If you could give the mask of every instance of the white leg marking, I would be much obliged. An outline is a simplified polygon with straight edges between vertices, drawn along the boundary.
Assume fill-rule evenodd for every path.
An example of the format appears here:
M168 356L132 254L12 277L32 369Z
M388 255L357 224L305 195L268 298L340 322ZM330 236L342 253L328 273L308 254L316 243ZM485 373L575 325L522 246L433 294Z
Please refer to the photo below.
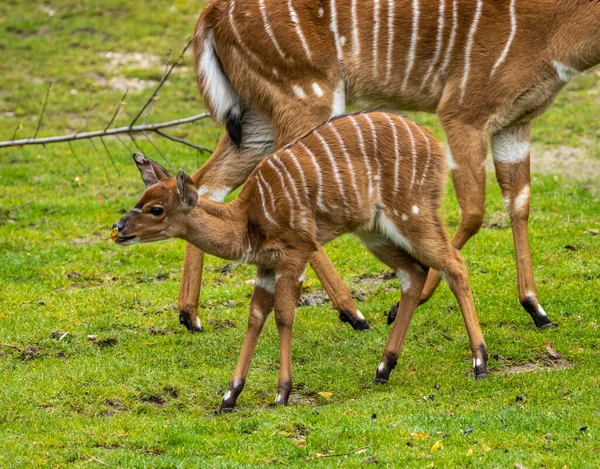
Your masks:
M294 204L290 195L286 187L285 181L283 175L277 167L273 164L273 157L266 160L268 165L274 170L278 177L282 186L280 187L289 203L290 214L290 218L289 222L290 226L293 226L295 218Z
M394 38L394 13L395 5L394 0L388 0L388 46L386 64L386 76L385 83L388 84L391 78L392 64L392 57Z
M409 273L401 268L399 268L396 273L397 277L400 279L402 292L405 292L409 290L411 286L411 277Z
M317 160L313 152L301 141L298 144L303 150L306 154L308 154L315 168L315 173L317 177L317 204L320 209L325 212L329 211L324 203L322 195L322 191L323 183L321 171Z
M332 152L329 146L324 138L320 134L318 131L314 131L313 133L320 141L327 154L333 169L333 172L335 177L343 199L345 200L347 197L343 186L343 182L340 175L336 161Z
M514 200L514 209L517 213L526 206L528 206L530 198L530 185L525 185L519 194Z
M351 182L355 193L356 199L356 208L360 209L361 205L361 201L360 194L357 183L356 178L356 174L355 169L350 156L348 152L344 142L341 136L335 127L334 123L329 123L328 126L333 133L336 137L339 143L345 158L349 171L351 178Z
M400 232L392 221L388 219L385 215L381 214L377 219L377 227L380 233L399 247L403 249L409 253L413 253L414 249L409 242Z
M373 77L377 77L378 72L377 67L378 52L379 32L380 25L379 24L379 18L380 0L374 0L373 8L374 14L374 25L373 48L373 55L372 59L373 73Z
M568 82L574 77L580 74L580 71L573 68L567 66L555 60L554 59L553 64L557 72L559 79L564 82Z
M373 156L376 162L377 168L377 175L375 176L375 180L377 183L377 200L380 201L381 199L381 177L382 171L381 162L379 161L379 157L377 135L376 129L373 122L371 118L368 114L361 114L365 119L368 123L370 127L373 141Z
M492 136L492 154L495 161L511 164L517 163L525 159L529 155L530 149L530 145L529 141L518 141L516 135L510 131L504 131Z
M478 367L482 365L482 360L478 358L474 358L473 361L473 368Z
M417 44L418 40L419 18L420 14L419 4L419 0L412 0L412 7L413 13L412 28L411 41L408 56L408 64L405 73L404 80L402 85L402 89L405 90L407 86L410 75L414 66L416 51Z
M265 5L264 0L259 0L259 6L263 20L263 24L266 31L277 51L282 59L286 59L285 55L278 42L273 32L267 17L267 13Z
M214 48L214 42L213 31L211 30L207 33L203 47L203 51L198 64L198 69L199 75L202 79L204 90L206 91L207 99L210 103L214 112L215 119L222 122L226 117L227 113L235 108L240 113L240 98L230 84L227 78L224 74Z
M306 95L304 91L301 87L297 85L293 85L292 88L294 92L295 95L300 99L304 100L306 97Z
M385 363L381 362L377 369L378 372L382 372L385 368Z
M364 315L359 311L361 310L357 310L356 317L357 317L361 320L365 320L365 319Z
M322 89L316 82L312 84L312 87L314 92L317 97L322 97L324 94Z
M229 389L225 394L223 398L223 400L227 400L229 399L231 395L231 391Z
M358 136L359 144L363 157L365 165L367 171L368 187L368 191L369 197L373 197L373 191L372 172L368 156L366 150L364 142L364 138L360 127L353 116L350 116L350 119L354 126Z
M394 145L394 159L395 163L394 178L394 195L398 193L399 187L399 169L401 158L399 151L399 144L396 126L393 121L389 114L385 113L383 114L388 121L392 130Z
M288 7L292 23L294 23L296 32L302 44L304 50L309 61L310 62L312 60L311 53L309 48L305 37L301 28L299 18L292 4L292 0L288 0Z
M482 10L483 4L483 0L477 0L477 5L474 17L468 35L465 50L464 69L461 84L461 103L464 98L467 84L470 72L470 64L472 48L474 41L478 25Z
M269 274L262 277L257 276L255 280L254 286L261 288L269 293L273 294L275 292L276 280L275 276L273 274Z
M330 0L331 16L331 21L330 28L333 33L336 47L337 57L338 61L341 65L343 61L342 47L341 46L338 28L336 4L336 0Z
M266 206L265 200L265 196L260 178L258 176L256 179L260 194L263 211L268 221L277 226L279 226L277 222L273 219L269 211Z
M439 71L438 78L441 76L445 81L446 77L446 74L452 55L457 33L458 19L458 0L453 0L453 20L451 33L447 48L445 52L445 56L444 61Z
M333 102L333 109L332 113L333 113L332 117L337 116L344 114L346 106L345 89L345 84L343 80L338 83L338 85L334 91Z
M515 10L515 6L516 0L511 0L510 7L510 17L511 29L508 40L502 53L492 69L490 77L492 77L495 73L498 68L506 59L510 49L516 33L517 27L517 19Z
M357 0L352 0L351 10L353 30L353 49L354 57L358 58L360 54L360 49L359 32L357 14Z
M196 329L203 329L200 319L196 316L193 320L193 324Z
M458 167L453 157L450 147L446 143L446 147L447 165L449 170L454 170Z
M408 221L408 216L406 214L402 214L401 218L403 222L404 220L405 222Z
M423 90L427 83L437 64L441 54L443 42L443 36L445 17L444 19L445 11L445 0L439 0L438 25L436 41L436 49L433 57L431 61L430 66L422 82L420 90Z
M426 143L427 149L427 157L425 167L421 178L419 182L419 185L423 185L425 181L429 168L431 160L431 147L430 140L421 127L421 126L417 125L417 128L421 134Z

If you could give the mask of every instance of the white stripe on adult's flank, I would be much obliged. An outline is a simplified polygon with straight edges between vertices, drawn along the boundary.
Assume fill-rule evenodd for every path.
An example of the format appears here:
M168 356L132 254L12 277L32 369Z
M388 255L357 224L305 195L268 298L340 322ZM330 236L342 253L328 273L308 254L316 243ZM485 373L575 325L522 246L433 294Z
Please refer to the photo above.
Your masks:
M416 144L413 133L410 128L409 122L405 119L401 117L399 118L405 127L410 139L412 152L413 162L411 182L410 187L412 188L415 182L416 176L416 167L417 155Z
M343 61L342 47L341 46L338 27L337 17L336 0L330 0L331 17L330 30L333 32L338 62L341 64Z
M464 69L461 84L461 101L463 101L466 90L466 86L468 81L470 70L470 65L472 48L474 40L482 10L483 4L483 0L477 0L477 4L475 14L468 35L465 50Z
M419 0L413 0L412 3L413 18L412 23L412 28L411 41L408 56L408 64L406 68L405 73L404 80L402 86L402 90L406 89L410 75L414 66L416 51L417 44L418 40L419 18L420 17Z
M342 199L346 199L346 195L344 189L343 182L340 175L338 167L333 154L327 142L316 129L313 133L320 141L331 163L333 170L334 175L336 179L340 192Z
M350 156L348 152L345 144L341 136L333 123L328 124L329 129L333 132L336 137L343 152L349 171L351 178L351 182L355 193L356 199L356 206L360 208L361 202L361 198L356 179L356 174L355 169Z
M311 53L308 44L301 28L300 21L298 16L292 4L292 0L288 0L288 6L292 22L295 26L296 32L301 42L308 59L310 61L312 60Z
M452 28L448 45L445 52L444 61L440 69L439 73L437 77L441 75L444 79L448 68L455 42L457 33L458 19L458 0L453 0L452 23Z
M394 39L394 14L395 4L394 0L388 0L388 46L386 62L386 76L385 83L388 84L391 78L392 64L392 55Z
M377 69L378 51L379 34L380 24L379 12L380 8L380 0L374 0L373 8L374 16L374 24L373 47L373 59L372 63L373 67L373 76L377 78L378 71Z
M438 25L436 41L436 49L428 70L425 76L422 81L421 90L425 87L428 81L436 66L441 54L443 42L443 35L445 23L445 0L439 0Z
M278 42L273 32L268 20L266 8L263 0L259 0L259 6L263 20L263 24L265 29L281 58L285 59L285 55Z
M368 191L369 197L372 197L373 193L372 171L368 156L365 147L363 134L361 129L359 125L355 119L353 115L349 117L355 128L358 136L359 144L364 160L365 166L367 171L368 187Z
M257 177L256 179L260 194L263 211L268 221L276 225L278 225L276 221L273 219L266 206L265 201L265 196L260 179Z
M396 126L389 114L385 113L383 114L389 123L392 131L394 143L394 160L395 164L394 175L394 194L398 193L399 187L399 167L401 159L401 156L399 152L399 144ZM399 119L403 121L402 117Z
M235 23L234 17L233 15L236 4L235 1L237 0L232 0L230 4L229 11L229 19L230 25L239 46L251 59L264 69L263 63L247 46L243 40Z
M328 212L327 206L324 203L322 196L322 190L323 182L322 177L321 170L314 154L301 140L298 144L301 148L310 158L315 168L315 173L317 177L317 204L320 209L326 212Z
M517 26L517 21L515 9L516 0L511 0L510 9L510 17L511 29L508 40L502 53L492 69L490 77L494 75L498 67L505 61L508 54L513 41L516 34Z
M353 49L354 57L358 58L360 54L360 45L359 32L357 12L357 0L352 0L351 10L353 33Z
M281 189L285 196L288 201L290 210L290 215L289 226L293 226L294 221L295 217L294 210L294 205L291 197L286 187L284 178L282 174L278 168L273 164L272 158L267 159L267 164L274 170L278 177L280 181L281 185Z

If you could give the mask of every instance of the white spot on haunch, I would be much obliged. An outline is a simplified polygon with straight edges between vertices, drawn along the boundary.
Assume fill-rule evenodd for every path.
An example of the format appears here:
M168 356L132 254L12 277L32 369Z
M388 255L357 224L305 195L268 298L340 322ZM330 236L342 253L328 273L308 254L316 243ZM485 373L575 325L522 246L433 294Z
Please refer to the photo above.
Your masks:
M293 85L292 88L296 96L301 99L305 99L306 95L303 89L300 87L296 85Z
M324 93L322 89L316 82L312 84L312 87L314 92L317 97L322 97Z
M568 82L573 78L581 73L580 71L573 68L567 66L555 60L552 62L560 80L564 82Z
M396 273L398 278L400 279L402 292L406 292L411 286L411 279L410 274L406 271L400 268L401 269L398 269Z
M419 213L419 208L415 205L413 205L412 210L412 212L416 215L420 214Z

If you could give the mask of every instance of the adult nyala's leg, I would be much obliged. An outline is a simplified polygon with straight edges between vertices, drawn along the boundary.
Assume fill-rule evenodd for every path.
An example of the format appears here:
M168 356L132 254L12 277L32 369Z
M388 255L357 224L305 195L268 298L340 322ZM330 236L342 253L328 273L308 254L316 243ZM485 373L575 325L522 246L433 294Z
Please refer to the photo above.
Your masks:
M250 304L250 313L248 321L248 327L238 362L232 377L227 391L223 398L220 410L222 412L232 412L237 399L245 384L248 371L259 337L265 322L273 307L273 297L276 283L275 274L272 270L266 270L259 267L258 269L253 292Z

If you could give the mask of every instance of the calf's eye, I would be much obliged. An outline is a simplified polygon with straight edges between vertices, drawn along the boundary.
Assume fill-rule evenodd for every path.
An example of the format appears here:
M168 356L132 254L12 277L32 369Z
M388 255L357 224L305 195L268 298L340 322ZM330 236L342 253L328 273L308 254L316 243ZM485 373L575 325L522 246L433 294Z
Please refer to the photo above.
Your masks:
M153 207L150 209L150 213L154 216L159 216L163 214L163 208L159 207Z

